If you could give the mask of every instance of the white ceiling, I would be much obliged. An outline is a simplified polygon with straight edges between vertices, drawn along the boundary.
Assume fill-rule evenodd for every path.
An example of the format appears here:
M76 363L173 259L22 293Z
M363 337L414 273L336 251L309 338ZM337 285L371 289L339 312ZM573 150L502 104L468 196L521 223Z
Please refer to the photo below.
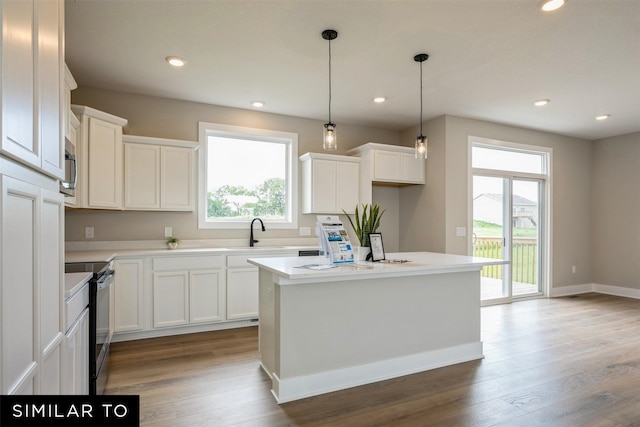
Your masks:
M346 1L302 0L294 1L142 0L66 0L66 60L79 85L248 109L252 100L266 101L263 111L327 121L328 110L328 42L320 37L323 29L336 29L340 36L331 42L333 83L332 120L337 123L401 130L419 124L419 64L412 59L418 53L427 52L431 58L424 64L424 118L429 119L445 114L491 121L593 140L640 130L640 0L569 0L564 8L549 14L538 10L538 0L500 0ZM170 67L164 60L169 54L184 57L188 64L180 70ZM546 107L533 107L533 101L544 97L552 100ZM388 101L381 105L372 103L373 96L388 96ZM600 122L593 118L600 114L612 114L608 120Z

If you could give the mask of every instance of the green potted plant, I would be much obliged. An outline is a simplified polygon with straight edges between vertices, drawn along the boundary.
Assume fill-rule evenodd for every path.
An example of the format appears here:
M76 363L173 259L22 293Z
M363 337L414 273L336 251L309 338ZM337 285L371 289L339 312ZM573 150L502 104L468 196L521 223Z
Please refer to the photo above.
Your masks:
M180 240L176 237L169 237L166 242L169 249L177 249L180 243Z
M361 247L368 248L369 244L368 234L377 231L380 225L380 220L386 210L380 210L380 205L376 203L374 204L362 204L361 214L358 205L356 205L353 218L343 209L344 214L346 215L359 241Z

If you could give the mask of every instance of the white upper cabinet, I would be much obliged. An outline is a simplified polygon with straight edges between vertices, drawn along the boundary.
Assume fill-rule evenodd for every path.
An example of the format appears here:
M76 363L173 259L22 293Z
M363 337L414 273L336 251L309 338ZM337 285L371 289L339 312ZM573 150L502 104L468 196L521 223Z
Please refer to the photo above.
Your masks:
M361 157L363 164L362 170L366 173L368 179L373 182L388 183L394 183L399 185L408 184L425 184L425 163L424 159L415 159L414 148L382 144L372 143L368 143L348 151L348 154Z
M2 16L2 37L1 41L2 63L2 139L0 148L2 153L20 162L56 178L63 178L63 160L64 148L62 114L63 94L62 90L63 74L63 26L64 2L39 0L3 0L0 12Z
M303 193L302 208L302 213L342 214L344 210L351 214L360 201L359 197L360 189L360 159L356 157L314 153L306 153L300 157L301 164Z
M125 164L124 176L125 188L125 210L143 210L193 211L195 207L195 151L199 144L193 142L127 135L123 135L125 150L124 154Z
M80 136L77 140L76 153L78 160L78 180L76 190L76 207L85 208L108 209L122 210L124 206L123 195L123 155L122 128L128 123L125 119L84 106L72 105L72 111L77 115L80 122Z

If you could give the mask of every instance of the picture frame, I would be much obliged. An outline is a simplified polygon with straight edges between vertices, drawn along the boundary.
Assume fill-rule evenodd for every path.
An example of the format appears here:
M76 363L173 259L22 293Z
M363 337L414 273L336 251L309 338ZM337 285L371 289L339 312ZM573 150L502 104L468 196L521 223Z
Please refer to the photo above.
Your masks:
M368 235L370 248L371 258L373 262L385 260L385 255L381 233L369 233Z

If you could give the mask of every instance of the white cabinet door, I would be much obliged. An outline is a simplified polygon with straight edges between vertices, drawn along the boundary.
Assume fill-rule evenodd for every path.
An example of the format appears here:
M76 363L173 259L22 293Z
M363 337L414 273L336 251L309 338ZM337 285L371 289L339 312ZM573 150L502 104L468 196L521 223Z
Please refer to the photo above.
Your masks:
M115 263L114 304L114 333L141 330L145 328L144 321L144 294L143 271L143 259L117 259Z
M92 208L115 209L123 209L122 189L123 185L123 165L122 127L93 117L89 117L88 142L88 207Z
M63 269L64 257L64 196L58 192L54 192L41 189L41 196L39 202L39 263L38 271L39 293L39 346L41 353L40 357L43 362L40 368L40 394L61 394L61 347L64 336L64 320L62 307L64 306L64 273Z
M60 393L61 359L60 352L63 339L63 318L61 309L63 295L62 268L63 201L60 194L8 176L0 175L2 194L0 201L0 263L2 270L0 281L0 311L2 315L0 355L3 364L0 394L11 394L33 389L37 392Z
M39 83L38 88L39 110L39 133L41 152L41 166L42 170L60 179L64 178L63 164L64 160L63 98L64 62L62 44L51 42L55 40L63 40L64 2L45 0L37 0L38 31L38 73Z
M64 356L64 367L63 394L76 395L84 395L88 394L89 382L89 309L87 308L82 313L78 319L67 332L65 337Z
M161 206L163 210L178 210L193 211L195 206L194 199L194 161L195 155L193 149L187 148L163 146L161 149L161 166L160 170Z
M360 200L360 166L359 159L351 157L313 153L307 153L299 157L301 161L303 195L302 204L302 213L342 214L344 209L351 214Z
M187 271L179 272L159 272L153 274L154 327L164 327L181 325L189 323L189 288L188 283L189 275Z
M424 184L425 180L424 167L425 163L424 159L416 159L414 154L405 153L401 153L401 180L405 182L410 183Z
M160 209L160 152L161 147L147 144L134 144L126 143L124 146L124 163L125 167L124 171L125 193L125 209Z
M374 150L374 180L379 180L398 181L401 176L401 162L400 153L388 151Z
M199 270L190 272L189 277L190 300L189 313L190 323L198 323L220 321L225 319L224 305L225 297L225 283L224 270Z
M258 269L254 267L249 268L227 269L227 319L231 320L235 319L252 318L258 317L259 292L258 285Z
M39 145L34 133L34 122L36 115L34 100L34 73L36 36L34 27L35 5L34 1L11 0L2 2L2 117L2 150L23 162L39 168L40 158Z
M1 210L2 220L0 237L2 241L0 248L2 256L2 290L1 309L3 326L2 331L2 357L2 375L1 394L14 394L35 377L38 362L35 345L37 293L37 227L39 188L12 178L0 175L2 182L2 201ZM10 319L11 325L4 324Z
M335 212L336 208L335 200L336 196L336 162L330 160L312 159L311 194L311 206L310 213L330 213Z
M193 148L188 148L156 145L148 143L135 143L125 142L124 147L125 168L124 172L125 194L125 209L145 210L190 211L195 209L194 165L195 161L195 152ZM147 140L151 138L126 136L130 139L136 140L140 139Z
M358 163L344 162L336 161L336 189L335 194L336 212L341 213L343 209L349 213L353 213L355 208L359 203L359 198L360 188L359 184L360 178L360 168Z
M2 87L0 91L2 99L2 131L1 150L20 162L58 178L63 178L63 140L61 108L62 84L62 58L63 2L59 1L31 0L2 1L2 36L1 40L2 66Z

